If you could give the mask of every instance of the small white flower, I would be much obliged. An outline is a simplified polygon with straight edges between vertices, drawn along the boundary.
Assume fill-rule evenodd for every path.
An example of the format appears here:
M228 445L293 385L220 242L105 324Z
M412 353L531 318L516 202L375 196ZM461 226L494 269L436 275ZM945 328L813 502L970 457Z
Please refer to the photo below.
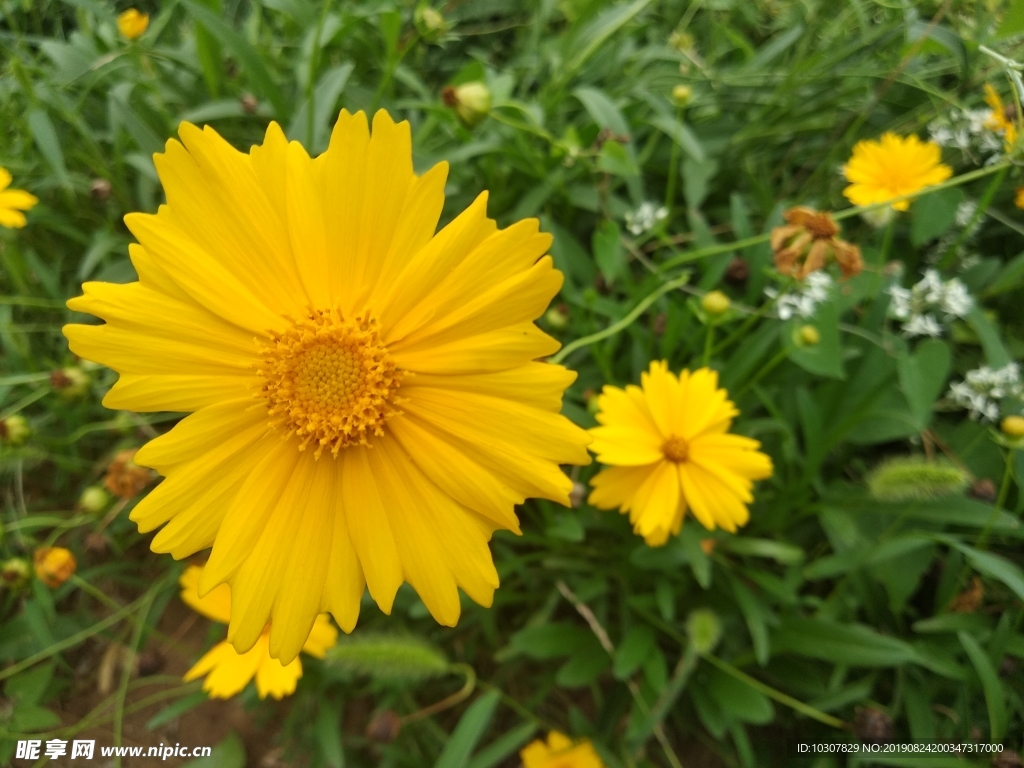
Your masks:
M964 200L958 206L955 215L955 224L959 227L965 227L970 223L977 209L978 205L976 201L970 200Z
M773 288L766 288L765 293L768 297L776 300L776 309L780 319L787 320L793 317L809 318L814 315L817 305L828 299L833 282L830 276L826 273L818 271L810 274L803 282L798 284L794 290L781 294Z
M888 290L892 299L889 309L890 316L902 323L902 331L907 337L924 336L938 337L942 335L943 325L948 325L954 318L963 317L970 311L974 303L965 285L956 278L944 282L936 270L928 269L921 280L909 289L894 285Z
M659 222L668 216L668 212L666 208L649 201L645 201L639 205L636 211L628 212L625 216L626 227L633 236L639 236L650 230Z
M1024 386L1021 381L1019 364L1010 363L999 369L984 366L968 372L963 381L951 383L948 395L949 400L954 404L967 409L972 420L997 421L1001 413L999 402L1005 398L1024 400Z

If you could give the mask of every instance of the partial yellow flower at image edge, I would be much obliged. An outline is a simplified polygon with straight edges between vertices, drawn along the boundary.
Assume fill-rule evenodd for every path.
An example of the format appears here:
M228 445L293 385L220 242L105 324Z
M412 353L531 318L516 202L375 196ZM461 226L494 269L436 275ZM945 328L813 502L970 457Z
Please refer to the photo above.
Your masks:
M140 281L122 285L90 281L68 307L103 318L105 325L69 325L63 328L75 355L112 367L121 376L103 400L106 407L140 412L175 411L193 414L137 451L133 461L166 477L130 514L143 533L159 529L151 548L180 558L213 547L200 582L201 595L228 582L234 603L227 639L243 654L254 646L270 622L269 653L286 664L297 656L318 614L329 611L346 633L355 627L364 590L389 614L399 585L409 582L439 624L454 626L460 617L460 589L479 605L490 606L499 579L487 544L496 529L520 532L514 505L536 496L568 505L572 483L559 465L589 463L589 435L560 414L562 394L576 373L540 361L561 345L534 325L563 283L547 252L552 240L532 218L499 230L486 213L486 192L437 233L448 167L442 162L419 177L413 173L410 127L380 110L369 127L365 114L341 112L326 152L315 159L271 122L264 143L242 154L211 129L185 124L154 160L168 201L156 214L130 213L125 223L139 241L128 249Z
M709 531L719 527L733 533L748 521L754 481L772 476L772 460L762 452L758 441L728 432L734 417L739 414L725 390L718 387L717 373L709 368L672 374L666 361L654 361L641 378L641 386L604 387L598 401L597 427L590 429L594 439L591 449L606 468L592 478L589 502L600 509L615 509L628 514L636 532L651 546L659 546L679 532L687 510Z
M604 763L594 749L592 743L588 740L573 741L566 735L556 731L551 731L546 740L536 740L527 745L520 753L523 768L606 768Z
M24 190L9 188L13 178L7 169L0 165L0 226L7 228L23 228L27 222L24 212L28 211L38 203L38 198Z
M220 642L204 655L184 676L184 681L189 682L205 676L203 688L212 698L226 699L239 694L254 677L260 698L272 697L278 699L293 693L303 672L299 657L285 665L270 656L268 645L269 629L265 629L255 645L247 652L241 655L226 641ZM202 570L201 566L189 566L180 578L181 600L198 613L216 622L228 624L231 616L231 594L228 585L220 585L204 597L200 597L198 587ZM328 650L335 645L338 634L327 615L317 617L302 651L316 658L323 658Z
M854 146L849 161L843 167L843 175L850 183L842 192L855 206L865 206L886 202L907 195L913 195L952 177L952 169L941 162L940 147L932 141L923 142L915 135L901 137L888 131L877 140L861 140ZM904 199L893 203L892 208L899 211L907 211L912 200Z

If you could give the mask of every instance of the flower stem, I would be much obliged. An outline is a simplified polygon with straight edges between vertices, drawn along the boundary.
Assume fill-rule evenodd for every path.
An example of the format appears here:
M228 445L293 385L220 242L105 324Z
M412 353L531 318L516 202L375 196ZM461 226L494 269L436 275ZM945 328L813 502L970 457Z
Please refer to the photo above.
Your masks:
M979 201L968 223L962 230L956 241L943 257L939 267L946 268L950 267L968 237L981 217L990 205L995 194L1007 175L1008 167L1004 166L992 180Z
M706 331L704 347L702 358L702 366L707 367L710 361L713 346L714 330L714 326L712 323L708 322L706 326Z

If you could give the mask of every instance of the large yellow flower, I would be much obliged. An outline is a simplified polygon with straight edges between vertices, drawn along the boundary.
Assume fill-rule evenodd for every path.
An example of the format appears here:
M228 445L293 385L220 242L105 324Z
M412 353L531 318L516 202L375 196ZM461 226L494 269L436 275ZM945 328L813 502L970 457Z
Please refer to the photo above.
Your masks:
M523 768L605 768L605 765L588 740L574 742L565 735L553 730L548 736L547 741L539 740L533 741L520 752Z
M1016 110L1012 104L1007 108L995 88L987 82L984 87L985 93L985 102L991 107L992 111L985 123L985 127L1002 134L1007 148L1011 147L1016 141L1018 130L1016 121L1013 117Z
M296 658L286 665L269 655L268 639L269 629L265 629L255 645L246 653L240 654L227 641L219 643L203 656L183 677L186 682L206 676L203 688L213 698L229 698L239 693L255 677L258 694L262 698L269 696L279 699L294 692L298 680L303 674L300 658ZM202 568L198 566L189 566L180 578L181 599L195 611L217 622L227 624L231 616L231 595L228 585L220 585L204 597L200 597L198 589ZM302 650L312 656L322 658L337 641L337 632L326 615L321 614L316 619Z
M943 182L953 174L951 168L941 163L940 147L932 141L923 142L915 135L901 137L888 131L878 140L862 140L854 146L851 157L843 169L844 176L851 183L842 192L854 205L863 206L885 202L901 196L914 194L930 186ZM893 202L892 208L902 211L908 210L910 199Z
M767 455L758 451L759 441L727 433L738 412L723 389L718 388L717 372L707 368L682 372L678 377L669 371L666 361L654 361L641 379L641 388L631 384L624 389L605 385L598 401L600 410L596 418L601 425L590 430L595 439L592 448L601 463L611 465L592 478L589 502L597 507L628 512L636 533L644 537L646 544L657 547L679 532L687 508L709 531L719 526L731 532L747 522L753 481L771 476L773 464Z
M12 176L6 168L0 166L0 226L8 228L23 228L27 222L24 212L29 210L38 203L38 198L24 190L8 188L12 181Z
M137 452L134 461L167 477L131 514L143 533L164 525L151 547L180 558L212 545L200 592L229 581L235 603L228 638L241 653L251 648L271 620L270 653L286 663L297 655L318 613L328 610L346 632L355 627L364 586L386 613L403 581L410 582L438 622L453 627L460 616L459 588L487 607L499 582L487 544L494 529L519 530L514 505L533 495L567 503L572 484L558 464L588 462L588 435L559 414L562 394L576 374L559 366L534 361L560 347L533 324L563 283L546 252L552 240L532 218L500 231L486 213L486 192L436 235L448 165L440 163L420 177L412 172L410 127L378 111L371 136L365 115L341 112L326 153L313 159L272 122L262 145L240 154L213 131L186 124L155 160L168 200L155 215L130 214L125 222L140 242L129 249L141 281L124 285L89 283L69 307L107 320L104 326L68 325L64 330L76 355L114 367L122 375L103 401L115 410L196 412Z

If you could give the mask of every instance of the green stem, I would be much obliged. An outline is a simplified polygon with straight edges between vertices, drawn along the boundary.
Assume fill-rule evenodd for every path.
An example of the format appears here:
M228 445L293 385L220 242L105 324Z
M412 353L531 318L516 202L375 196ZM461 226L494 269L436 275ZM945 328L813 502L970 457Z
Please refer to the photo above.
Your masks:
M1014 451L1010 450L1005 453L1004 471L998 495L991 514L975 544L975 549L984 549L993 526L1004 506L1012 482Z
M704 347L702 358L702 366L706 368L709 364L712 352L714 333L714 325L709 321L706 326L706 331Z
M548 359L550 363L558 364L574 351L607 338L623 330L633 323L647 308L663 295L684 285L689 280L689 275L685 274L662 285L642 299L632 311L619 321L602 330L576 340L568 344L557 353Z
M692 644L688 644L680 657L672 677L664 690L653 706L650 713L633 740L631 748L634 752L642 747L657 727L661 725L685 687L689 678L696 667L700 657Z
M838 729L846 729L847 725L841 720L825 713L777 690L743 672L732 665L712 655L708 654L701 657L719 669L763 694L788 707L817 721Z
M145 596L136 625L134 629L129 650L130 656L123 662L121 680L119 686L115 703L113 738L115 747L121 747L126 698L131 677L131 671L141 643L146 619L154 601L155 593L149 590ZM115 759L115 768L121 768L121 758L119 754Z
M784 347L752 377L745 382L735 394L735 398L737 398L753 386L782 362L787 356L787 351Z
M678 156L678 144L674 139L671 143L670 160L665 201L665 207L668 212L669 216L671 216L672 207L674 203ZM676 123L682 122L683 108L677 108L676 117Z

